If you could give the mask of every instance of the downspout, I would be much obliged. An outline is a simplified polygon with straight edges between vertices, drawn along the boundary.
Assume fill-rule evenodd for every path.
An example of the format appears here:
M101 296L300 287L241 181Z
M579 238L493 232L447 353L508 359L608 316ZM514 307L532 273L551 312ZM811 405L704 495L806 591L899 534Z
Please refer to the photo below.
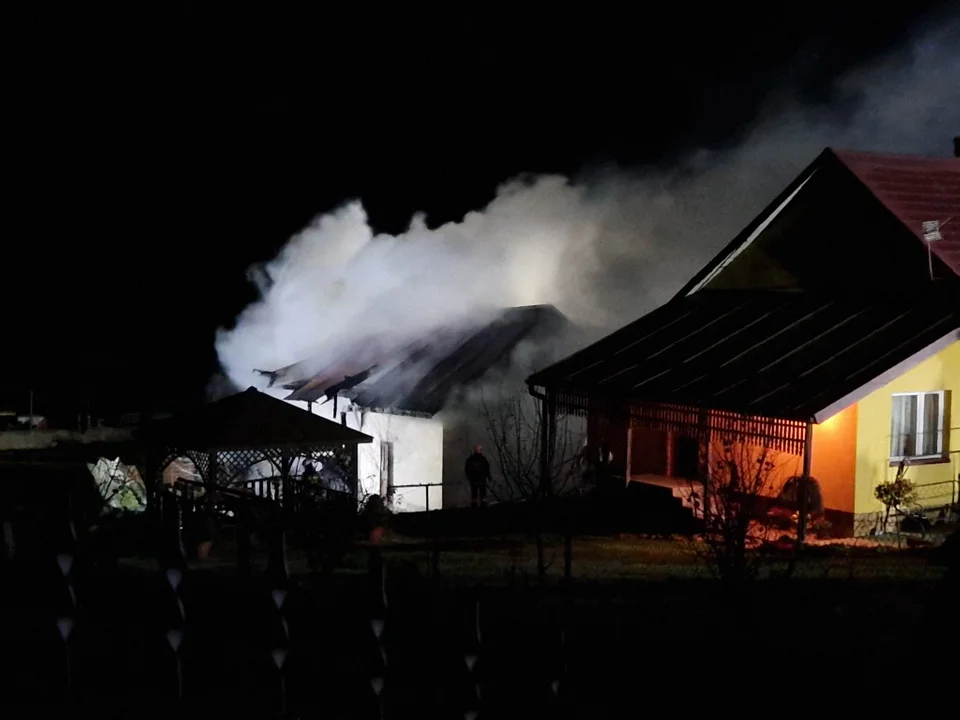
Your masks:
M546 395L542 393L538 392L532 384L528 384L528 393L533 397L539 400L544 401L546 400Z

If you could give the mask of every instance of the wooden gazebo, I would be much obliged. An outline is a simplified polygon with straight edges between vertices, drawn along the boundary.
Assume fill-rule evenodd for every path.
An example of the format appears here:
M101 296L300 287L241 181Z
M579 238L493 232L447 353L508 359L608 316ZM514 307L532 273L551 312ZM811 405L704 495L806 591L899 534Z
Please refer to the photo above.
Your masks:
M148 487L148 503L155 499L165 468L178 458L190 459L207 488L224 488L237 481L253 466L267 461L282 481L289 480L294 460L300 456L322 464L333 459L343 473L353 495L357 495L357 467L358 445L373 442L370 436L298 408L291 404L262 393L252 387L247 390L165 419L149 422L138 431L138 437L143 442L146 456L145 480Z

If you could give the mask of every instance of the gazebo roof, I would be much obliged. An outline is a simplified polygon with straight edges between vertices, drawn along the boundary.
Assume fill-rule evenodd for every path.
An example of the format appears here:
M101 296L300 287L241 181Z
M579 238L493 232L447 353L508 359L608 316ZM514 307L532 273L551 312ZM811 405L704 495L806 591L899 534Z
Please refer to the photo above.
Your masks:
M298 408L291 404L262 393L252 387L247 390L165 419L153 421L143 426L137 434L149 445L196 451L263 450L270 449L301 449L372 443L372 437Z

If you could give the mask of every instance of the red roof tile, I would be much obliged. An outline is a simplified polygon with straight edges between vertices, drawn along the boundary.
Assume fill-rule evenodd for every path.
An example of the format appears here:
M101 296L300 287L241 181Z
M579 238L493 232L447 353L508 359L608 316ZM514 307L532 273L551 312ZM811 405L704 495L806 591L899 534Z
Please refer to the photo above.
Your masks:
M930 243L931 251L960 276L960 158L930 158L833 150L836 157L908 228L924 243L924 222L939 221L941 238Z

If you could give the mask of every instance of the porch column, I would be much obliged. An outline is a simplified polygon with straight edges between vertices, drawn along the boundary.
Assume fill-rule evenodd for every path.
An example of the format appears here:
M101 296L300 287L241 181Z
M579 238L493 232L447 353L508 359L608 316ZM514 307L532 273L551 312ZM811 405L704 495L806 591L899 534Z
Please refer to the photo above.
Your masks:
M551 484L550 469L550 461L551 423L549 419L551 411L550 403L548 399L549 395L545 395L541 400L540 437L540 452L539 456L540 466L540 474L538 494L542 497L546 497L549 493Z
M667 430L665 433L666 437L666 452L665 473L667 477L674 477L675 471L675 450L674 446L675 438L675 432L671 430Z
M552 393L548 392L546 401L548 436L548 470L552 471L553 464L556 458L557 438L557 412L555 399ZM552 474L551 476L551 486L552 484Z
M711 455L709 425L709 410L701 409L698 415L698 426L697 435L700 455L699 462L699 473L702 484L702 501L704 525L705 530L709 531L709 517L711 500L709 491L710 473L711 469L710 460Z
M813 423L808 421L805 430L805 436L803 458L803 468L798 490L798 501L799 511L797 535L798 546L805 542L807 519L809 477L811 472L812 450Z

